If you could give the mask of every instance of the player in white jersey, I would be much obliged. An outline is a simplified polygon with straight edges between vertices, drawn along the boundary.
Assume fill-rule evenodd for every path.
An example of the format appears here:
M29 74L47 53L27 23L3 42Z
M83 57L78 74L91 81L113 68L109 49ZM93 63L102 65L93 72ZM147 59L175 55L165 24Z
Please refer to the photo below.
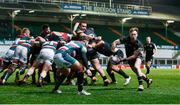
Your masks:
M2 77L1 76L0 84L4 84L12 73L15 71L16 67L26 67L28 56L29 51L30 53L30 49L32 45L32 42L34 42L34 39L32 39L28 36L30 36L30 30L28 28L24 28L23 31L24 34L26 34L26 37L21 38L18 43L18 45L15 50L14 56L12 62L12 64L8 67L7 72L6 71Z
M89 95L91 94L83 90L83 79L84 73L83 75L84 66L85 66L87 74L91 76L92 75L89 69L88 63L86 55L87 50L83 43L82 42L76 41L72 41L59 48L56 52L55 57L54 55L54 60L58 69L57 73L62 72L62 75L58 74L58 81L56 83L55 87L52 92L55 93L62 93L60 92L62 91L58 90L59 86L60 86L67 76L68 75L68 71L67 68L70 68L76 72L77 72L78 91L78 94L81 95ZM83 63L83 65L71 55L74 51L79 54L82 59Z

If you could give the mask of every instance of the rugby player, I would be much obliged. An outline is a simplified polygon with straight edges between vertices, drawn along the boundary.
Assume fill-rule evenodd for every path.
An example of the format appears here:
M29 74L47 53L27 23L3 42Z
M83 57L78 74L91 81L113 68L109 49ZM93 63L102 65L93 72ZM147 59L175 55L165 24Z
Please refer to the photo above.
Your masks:
M12 64L8 67L7 72L6 71L2 77L1 76L0 84L4 84L12 73L14 72L17 67L21 67L20 69L21 71L21 68L25 68L27 64L28 56L33 43L35 40L30 38L30 30L28 28L24 28L23 30L23 34L25 34L25 37L21 38L18 42L18 45L15 50L14 55L12 59Z
M53 90L51 91L54 93L63 93L59 90L59 87L67 76L68 74L68 69L66 68L71 68L71 70L73 70L77 72L77 78L78 90L78 94L81 95L91 95L91 93L89 93L84 90L83 89L83 84L84 72L83 74L84 67L84 65L86 69L86 73L90 76L92 75L89 68L87 59L86 54L87 50L83 43L78 41L70 41L70 42L61 47L57 50L55 55L54 57L54 61L58 69L57 68L57 73L62 72L62 75L58 74L58 81L57 81L55 86ZM79 53L82 59L83 63L82 65L78 60L77 60L73 57L70 55L75 51L78 55Z
M144 90L143 81L144 80L146 81L147 85L148 88L152 82L152 79L148 79L144 73L142 73L140 66L141 66L142 60L142 54L143 46L140 41L139 41L137 37L138 37L138 32L139 32L138 28L134 27L132 28L130 28L129 32L129 36L127 37L121 37L113 42L112 45L112 49L115 49L117 45L122 44L120 43L124 43L125 45L125 49L127 58L124 58L123 62L124 61L128 61L128 63L133 71L137 76L138 81L139 85L138 87L138 91L142 91Z
M96 37L96 34L94 33L94 29L92 28L87 29L87 23L83 21L79 22L81 23L76 23L74 27L73 33L75 38L73 39L76 40L82 40L86 42L87 44L87 57L94 69L97 70L103 79L104 83L104 86L107 86L110 82L107 78L101 66L98 58L99 58L97 51L95 51L92 47L92 46L94 47L95 45L98 46L98 43L92 43L95 42L99 42L101 39L101 37ZM90 37L88 38L86 38L82 39L83 35L84 36ZM94 77L92 75L91 79L93 80Z
M151 41L151 37L147 36L149 37L146 37L146 43L144 45L145 61L146 67L147 72L146 70L146 74L147 76L150 72L150 68L152 64L153 56L157 51L157 49L156 45L152 42Z
M4 71L12 62L11 63L12 59L12 58L14 54L16 48L18 44L18 42L20 39L21 38L25 37L26 35L26 33L22 32L22 34L18 35L16 39L12 45L11 46L6 53L4 57L2 57L2 64L0 69L0 73Z

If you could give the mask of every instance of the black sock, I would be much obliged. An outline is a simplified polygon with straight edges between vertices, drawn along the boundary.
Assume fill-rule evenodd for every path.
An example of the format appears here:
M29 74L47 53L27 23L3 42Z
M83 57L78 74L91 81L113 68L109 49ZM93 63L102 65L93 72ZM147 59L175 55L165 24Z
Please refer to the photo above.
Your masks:
M122 70L118 70L120 71L114 71L117 73L121 75L125 78L129 78L129 76Z
M147 72L146 70L146 74L149 74L150 72L150 67L148 66L146 66Z
M113 72L107 71L107 72L110 77L112 81L112 82L116 82L115 76Z
M25 69L28 67L25 66L23 67L19 70L19 74L21 75L25 73Z
M55 84L57 81L56 82L57 78L56 80L57 75L56 72L56 68L54 68L53 71L53 77Z
M116 82L115 76L113 72L111 72L109 66L110 68L110 62L108 62L107 69L108 70L106 70L112 81L112 82Z
M78 72L77 75L77 79L78 87L78 91L82 91L83 89L83 85L84 77L84 73L82 72Z
M60 76L56 76L56 81L55 88L53 89L58 90L59 87L63 82L66 78L67 76L63 74Z
M36 83L36 71L34 71L34 73L32 75L32 83Z
M44 80L48 83L50 83L51 82L50 77L50 72L48 71L46 76Z
M96 75L97 71L98 70L91 70L92 74L92 78L93 77Z
M139 78L138 76L138 81L139 85L142 85L143 83L143 79L141 75Z
M108 78L105 76L102 77L104 81L105 80Z
M1 78L1 79L5 79L4 78L7 72L6 70Z
M2 68L0 68L0 73L4 71L4 69Z
M69 72L71 73L67 76L67 80L66 81L70 83L70 82L76 75L77 74L73 72Z
M4 79L7 81L8 78L12 75L13 71L10 70L9 69L5 75Z
M113 72L109 74L110 77L113 82L116 82L115 76Z
M142 77L144 81L149 82L149 79L146 77Z

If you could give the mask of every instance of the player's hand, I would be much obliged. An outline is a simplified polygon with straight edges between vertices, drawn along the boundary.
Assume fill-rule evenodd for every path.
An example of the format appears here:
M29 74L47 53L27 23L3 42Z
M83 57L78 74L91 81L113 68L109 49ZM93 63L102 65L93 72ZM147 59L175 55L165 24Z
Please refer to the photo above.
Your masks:
M94 46L87 44L87 48L92 48Z
M100 36L96 37L95 36L95 40L102 40L102 37Z
M112 45L111 49L114 53L115 52L116 46L114 46Z
M88 76L92 76L92 74L89 68L87 71L86 69L86 73Z

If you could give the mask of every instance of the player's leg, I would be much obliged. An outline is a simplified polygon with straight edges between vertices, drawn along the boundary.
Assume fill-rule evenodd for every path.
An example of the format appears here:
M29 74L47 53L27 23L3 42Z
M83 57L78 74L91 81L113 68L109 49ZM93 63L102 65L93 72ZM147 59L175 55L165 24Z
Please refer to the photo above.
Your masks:
M75 70L73 71L77 72L77 78L78 90L78 94L83 95L89 95L91 94L83 90L83 86L84 74L83 72L84 68L77 60L69 55L69 54L62 52L63 53L59 53L54 56L54 62L56 63L57 67L62 68L72 67L71 68L71 70Z
M146 70L146 74L147 76L150 72L150 70L152 62L152 56L146 56L146 68L147 72Z
M29 53L28 55L29 52L27 48L26 47L22 47L20 52L19 55L20 55L19 60L19 64L20 68L19 66L19 71L16 72L16 76L15 81L17 83L19 83L20 79L20 75L24 74L26 69L28 66L27 65L28 61L28 57Z
M12 76L12 74L18 65L20 57L21 57L21 51L23 47L21 46L17 46L15 51L14 54L13 58L12 59L12 64L9 65L7 70L3 75L1 78L1 84L4 84L10 76L11 74Z
M3 61L3 63L1 67L0 68L0 73L2 73L6 68L7 70L8 66L12 63L10 62Z
M72 70L70 70L70 72L67 77L65 84L68 85L76 85L75 81L74 80L75 77L77 77L76 73Z
M83 65L78 62L78 61L74 61L76 62L71 65L71 69L76 71L77 73L77 80L78 90L78 94L81 95L91 95L91 93L89 93L84 90L83 89L84 73L83 74L84 67L82 66Z
M96 59L92 59L91 62L92 65L95 70L97 70L103 79L104 83L104 86L107 86L110 82L107 78L102 68L98 59L99 58L94 58Z
M143 81L144 79L148 84L149 80L145 75L146 74L143 74L140 68L141 64L141 62L142 62L140 58L138 58L134 61L132 61L132 63L130 65L132 69L136 74L138 79L139 87L138 86L138 91L143 91L144 90Z
M120 75L125 79L124 86L128 85L131 79L132 78L128 75L120 68L119 67L118 65L113 65L112 64L111 69Z
M23 83L25 83L29 78L31 76L35 73L35 70L38 64L35 60L30 68L29 68L27 73L24 77L20 82L20 84Z
M35 84L36 82L36 73L35 69L37 68L35 68L31 77L32 77L32 82L30 83ZM36 62L36 58L38 57L32 55L30 61L31 66L34 66L32 65ZM33 56L33 57L32 58L32 56Z
M38 58L39 58L43 59L39 62L43 63L42 70L38 81L38 85L36 86L42 86L44 80L47 76L49 72L52 68L51 66L53 61L54 54L55 54L54 50L50 49L45 49L47 48L43 49L40 51L40 54ZM46 82L50 82L50 74L49 76L49 80Z
M138 59L134 60L128 62L130 66L133 71L137 76L139 86L138 87L138 91L143 91L144 90L143 81L142 73L140 67L141 63L141 59L137 58Z
M59 91L60 84L61 85L68 75L69 73L69 69L64 68L62 69L58 68L56 72L56 79L55 86L52 91L54 93L62 93L60 89ZM60 74L61 72L61 76Z
M137 58L135 64L135 68L137 68L138 72L138 74L140 74L143 80L147 83L147 87L149 88L149 87L152 83L152 79L150 79L143 73L142 72L140 66L141 66L141 62L142 62L141 58Z
M52 69L54 82L56 82L56 70L57 72L56 64L54 62L52 65Z
M43 64L43 66L42 70L40 74L40 75L37 86L40 87L43 85L43 81L46 76L47 76L47 74L51 68L51 64L50 64L46 62Z
M111 65L110 61L108 61L107 68L106 70L112 81L111 83L117 83L117 81L116 81L114 73L111 68L112 68Z
M9 65L8 70L7 68L6 72L4 72L3 76L1 76L0 84L4 84L12 74L15 70L17 66L17 62L19 61L15 60L14 61L13 63ZM15 64L15 62L16 62L16 63Z

